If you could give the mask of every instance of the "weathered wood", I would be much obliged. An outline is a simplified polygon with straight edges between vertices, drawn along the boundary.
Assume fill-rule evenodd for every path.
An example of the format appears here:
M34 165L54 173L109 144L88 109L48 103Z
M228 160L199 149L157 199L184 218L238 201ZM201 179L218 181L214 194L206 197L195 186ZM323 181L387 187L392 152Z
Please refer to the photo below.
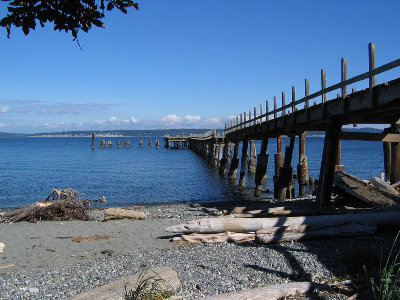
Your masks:
M384 163L384 165L385 181L390 181L391 163L391 147L390 143L386 142L383 142Z
M137 286L138 280L141 276L143 279L150 278L160 279L165 281L165 288L170 288L174 290L178 290L182 284L176 272L172 268L168 267L163 267L161 268L157 268L147 271L146 274L137 274L123 278L114 282L95 288L94 288L74 297L73 300L121 300L125 299L125 288L128 290L133 289Z
M254 173L256 169L256 146L254 140L251 140L250 143L250 156L248 159L248 170L250 173Z
M398 142L392 142L391 145L391 167L390 178L390 182L393 183L400 181L400 143ZM392 125L392 129L397 133L400 133L400 126L398 125Z
M112 237L111 235L95 235L93 236L82 236L76 237L71 240L74 242L78 242L76 243L87 241L95 241L100 240L113 238Z
M5 249L5 244L0 242L0 253L3 253L4 247Z
M319 182L317 193L317 202L320 207L329 205L331 196L336 159L339 139L338 134L341 130L341 124L333 120L332 119L326 130L324 145L323 155L321 163Z
M277 152L274 156L275 169L274 174L275 174L273 178L274 184L274 197L276 200L279 196L279 184L278 186L279 172L280 168L283 167L283 162L282 143L282 136L279 136L277 139Z
M229 149L229 142L226 138L225 141L223 152L223 156L220 162L219 169L219 174L222 176L224 176L226 172L226 167L228 159Z
M91 139L91 149L94 149L95 147L95 134L93 131Z
M238 243L243 242L254 241L256 237L255 233L241 233L223 232L225 233L205 234L199 234L195 233L188 235L184 235L177 237L173 237L170 241L177 243L183 242L196 243L218 243L231 242Z
M245 178L246 170L248 147L248 140L244 139L246 140L243 140L242 152L241 159L241 164L239 187L244 187L245 185Z
M303 132L303 133L299 135L299 163L297 167L297 174L299 186L299 196L303 196L305 195L305 191L309 181L308 170L308 162L307 160L305 147L306 137L307 132Z
M261 188L261 184L266 181L267 172L268 158L267 150L268 144L268 138L267 138L262 141L262 143L260 153L257 158L257 163L255 179L255 185L256 183L255 192L255 197L259 197L261 194L262 189Z
M341 61L341 81L343 82L347 80L347 60L344 58L342 58ZM341 89L342 99L343 97L343 99L347 97L347 85L343 85Z
M282 201L286 199L286 195L288 188L289 188L289 192L291 187L289 187L291 185L292 179L292 175L293 171L291 165L292 158L295 140L295 136L291 136L290 139L290 143L289 147L286 147L285 152L285 156L284 160L283 167L280 168L279 173L278 183L279 189L278 200ZM291 198L295 197L292 194L290 198Z
M323 68L321 71L321 82L322 90L326 89L326 72ZM327 99L326 93L323 93L322 96L322 102L325 103Z
M400 192L398 191L392 186L383 180L377 177L373 177L369 179L369 182L378 187L382 190L386 191L387 193L391 194L395 197L400 197Z
M308 225L301 225L281 227L275 227L256 231L256 241L262 243L268 244L269 243L276 243L301 240L325 238L341 236L342 237L373 235L377 230L377 225L366 222L361 223L353 222L335 225L324 225L324 224L312 226Z
M210 218L206 218L191 221L185 224L176 225L165 228L165 231L175 233L219 233L228 231L231 232L254 232L263 229L280 226L307 225L315 225L334 226L351 222L360 223L367 223L374 224L378 226L400 226L400 211L389 211L387 212L373 212L353 214L328 215L320 216L304 216L292 217L270 218L228 218L224 217Z
M104 219L105 221L109 220L120 219L133 219L142 220L146 219L146 213L138 211L120 208L108 208L105 210Z
M229 171L228 175L230 179L236 179L238 166L239 162L238 154L239 146L239 142L235 142L234 146L233 157L232 157Z
M283 298L299 294L305 294L312 291L315 284L308 282L293 282L289 283L284 283L268 285L241 291L234 292L212 296L207 297L202 299L207 300L244 300L242 299L251 300L272 300L285 299Z
M375 45L373 43L369 43L368 47L369 51L369 72L372 72L376 67L376 66ZM376 86L376 75L369 75L369 92L370 106L371 108L374 107L373 98L373 93L372 89Z
M385 207L394 205L400 201L400 197L396 196L385 191L376 186L367 183L357 178L356 176L341 171L335 173L335 178L334 182L335 186L356 198L375 207Z

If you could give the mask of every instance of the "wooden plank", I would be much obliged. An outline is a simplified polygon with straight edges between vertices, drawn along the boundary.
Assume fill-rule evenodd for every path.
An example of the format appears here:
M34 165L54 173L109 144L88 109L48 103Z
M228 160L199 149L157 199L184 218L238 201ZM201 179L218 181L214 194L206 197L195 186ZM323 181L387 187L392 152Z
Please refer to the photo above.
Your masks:
M342 140L351 140L370 141L374 141L393 142L400 142L400 134L392 133L377 133L357 132L353 132L344 131L340 132L339 137Z

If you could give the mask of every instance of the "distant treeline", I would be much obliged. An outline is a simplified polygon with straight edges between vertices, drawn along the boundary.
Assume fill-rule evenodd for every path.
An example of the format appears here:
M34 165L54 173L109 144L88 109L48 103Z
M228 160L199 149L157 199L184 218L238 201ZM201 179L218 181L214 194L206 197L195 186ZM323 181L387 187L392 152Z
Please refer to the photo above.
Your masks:
M45 136L47 137L51 136L58 137L63 136L74 137L91 136L92 132L99 136L128 136L139 137L143 136L150 137L160 137L168 134L173 136L178 135L201 134L211 129L158 129L156 130L118 130L86 131L68 131L48 133L22 134L0 132L0 138L9 137L36 137ZM382 129L372 128L344 128L343 131L378 133L382 132ZM323 131L311 131L307 132L307 136L318 136L323 135L326 133ZM217 132L223 132L223 129L217 129Z

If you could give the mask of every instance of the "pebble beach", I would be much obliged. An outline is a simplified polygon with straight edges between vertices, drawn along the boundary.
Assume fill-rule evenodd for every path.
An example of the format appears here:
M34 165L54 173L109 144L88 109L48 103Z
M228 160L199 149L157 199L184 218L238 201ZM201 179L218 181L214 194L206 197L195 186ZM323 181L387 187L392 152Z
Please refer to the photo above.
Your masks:
M139 209L147 214L147 220L114 220L103 222L103 209L95 209L91 211L93 221L44 221L36 223L24 222L12 224L0 223L0 241L6 245L0 256L0 299L69 299L87 290L151 268L168 266L176 270L183 286L176 294L186 299L196 299L206 296L253 288L267 284L297 281L311 281L327 285L333 285L348 280L348 271L343 256L354 249L368 249L380 254L381 249L390 247L396 233L391 232L380 232L368 237L325 239L264 245L251 242L242 243L200 244L177 244L169 241L174 236L164 231L166 227L205 217L219 216L224 203L211 203L207 204L174 204L143 207ZM321 292L317 299L346 299L352 295L332 290L328 292ZM75 236L111 235L109 239L79 242L71 241ZM313 205L313 197L289 201L287 205ZM272 200L265 200L266 207L279 205ZM357 292L350 289L349 294Z

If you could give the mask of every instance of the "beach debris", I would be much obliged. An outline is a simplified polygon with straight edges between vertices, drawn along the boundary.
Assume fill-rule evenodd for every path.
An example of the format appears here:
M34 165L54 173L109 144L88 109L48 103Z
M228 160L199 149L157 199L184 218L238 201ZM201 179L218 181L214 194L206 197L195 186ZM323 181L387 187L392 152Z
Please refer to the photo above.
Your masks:
M107 254L108 256L112 256L114 254L114 250L108 249L106 249L99 252L102 254Z
M39 293L39 289L35 287L31 287L33 288L28 288L28 292L31 294L35 294Z
M384 189L380 187L361 180L355 176L342 171L335 172L334 181L335 186L344 192L374 207L386 207L395 205L400 202L400 195L395 193L389 192L388 189ZM373 182L377 183L378 179Z
M109 220L118 219L134 219L143 220L147 217L146 213L129 209L121 208L109 208L105 209L104 219L105 221Z
M373 177L369 179L369 182L374 185L390 194L393 194L395 198L396 197L400 197L400 192L394 187L385 181L377 177Z
M117 300L121 300L125 299L125 292L135 288L146 280L152 280L157 281L160 285L160 283L171 292L176 291L182 286L181 282L176 271L169 267L162 267L149 270L144 273L140 273L120 279L116 281L87 291L71 299L78 300L89 300L93 299L100 300L112 299ZM156 298L153 299L163 299L162 297Z
M76 257L81 259L85 259L87 257L85 255L79 254L72 254L71 257Z
M105 203L106 201L104 196L95 200L79 200L80 196L85 195L70 188L63 190L53 188L52 191L46 199L17 209L7 213L3 214L1 222L6 222L15 223L24 220L28 221L51 220L55 221L76 220L89 220L91 219L88 213L88 209L91 204L97 202Z
M310 282L289 282L287 283L281 283L262 286L255 288L233 292L225 294L222 294L206 297L202 299L207 300L222 300L226 299L235 300L239 300L243 299L250 300L263 299L272 300L285 299L288 297L312 292L316 288L321 285Z
M8 265L4 265L0 266L0 269L5 269L10 268L16 266L13 264L6 264Z
M5 244L0 242L0 253L3 253L3 250L5 246Z
M75 242L93 241L97 240L108 239L112 238L112 236L110 235L96 235L92 236L83 236L75 237L71 240Z
M197 242L210 243L233 242L242 242L254 240L261 243L276 243L296 240L313 239L341 236L362 236L375 234L378 226L400 226L400 211L374 211L372 212L350 213L347 214L312 216L257 218L235 218L225 217L207 218L191 221L187 223L168 227L165 230L172 233L182 233L182 236L172 238L171 242L186 242L193 243Z

